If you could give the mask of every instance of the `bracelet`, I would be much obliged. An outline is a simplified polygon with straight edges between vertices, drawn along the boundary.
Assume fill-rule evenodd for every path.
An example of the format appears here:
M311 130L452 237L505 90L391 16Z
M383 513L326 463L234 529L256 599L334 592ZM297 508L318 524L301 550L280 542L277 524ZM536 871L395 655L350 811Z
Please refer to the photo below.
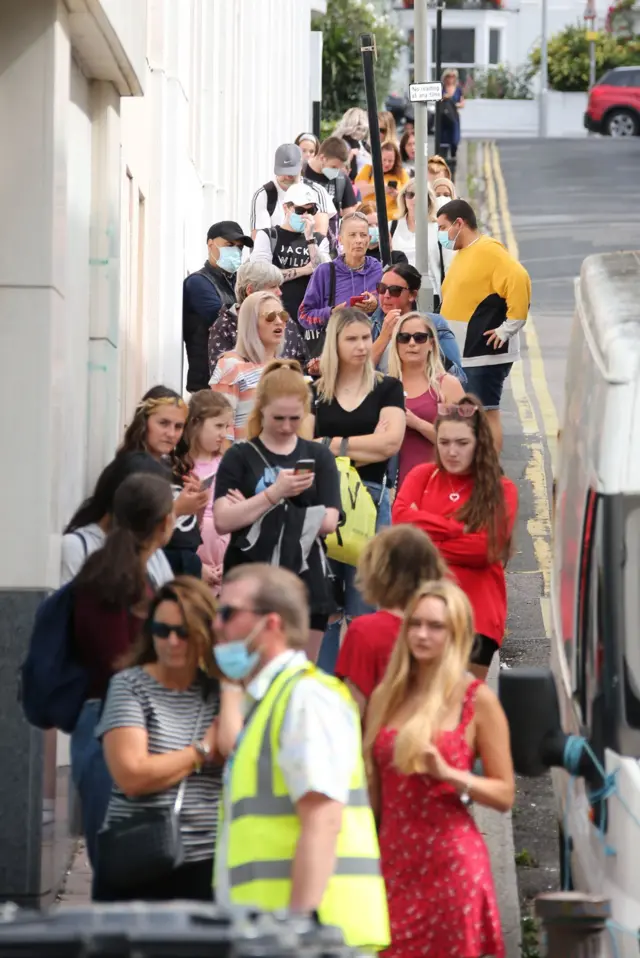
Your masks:
M194 771L196 774L200 774L202 770L203 765L203 761L201 756L194 745L190 746L193 748L195 753L194 764Z
M264 488L263 493L268 502L272 507L276 505L277 503L271 500L268 494L266 488L265 490Z

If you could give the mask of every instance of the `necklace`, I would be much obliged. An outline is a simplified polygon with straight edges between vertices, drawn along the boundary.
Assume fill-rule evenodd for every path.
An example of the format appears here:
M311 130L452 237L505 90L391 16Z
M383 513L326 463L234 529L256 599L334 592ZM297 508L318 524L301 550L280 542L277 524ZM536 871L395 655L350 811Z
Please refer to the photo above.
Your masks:
M450 488L449 500L454 503L456 503L460 500L461 496L460 491L455 491L452 484L448 472L447 477ZM463 492L467 487L468 484L466 484L460 488Z

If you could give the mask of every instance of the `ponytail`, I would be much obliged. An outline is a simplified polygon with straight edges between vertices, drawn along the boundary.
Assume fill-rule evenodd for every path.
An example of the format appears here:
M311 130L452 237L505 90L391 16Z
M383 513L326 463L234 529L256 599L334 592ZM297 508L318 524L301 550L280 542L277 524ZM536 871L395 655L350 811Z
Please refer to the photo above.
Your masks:
M141 560L141 548L143 544L139 542L131 529L116 527L108 536L103 547L88 557L76 579L77 586L91 592L100 603L115 608L132 608L144 598L146 579L146 571Z

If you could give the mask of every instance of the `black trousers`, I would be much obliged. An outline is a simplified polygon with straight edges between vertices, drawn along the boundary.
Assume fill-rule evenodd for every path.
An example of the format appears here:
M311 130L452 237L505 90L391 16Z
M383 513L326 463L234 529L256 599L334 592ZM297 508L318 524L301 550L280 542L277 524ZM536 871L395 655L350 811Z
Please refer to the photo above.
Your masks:
M148 882L124 891L109 886L100 880L99 870L95 878L93 895L94 901L100 902L143 901L155 901L188 900L208 902L213 901L213 858L208 858L203 860L184 864L165 877Z
M183 338L187 355L188 368L186 382L186 389L190 394L208 388L210 377L208 355L208 343L210 326L201 316L191 315L183 318Z

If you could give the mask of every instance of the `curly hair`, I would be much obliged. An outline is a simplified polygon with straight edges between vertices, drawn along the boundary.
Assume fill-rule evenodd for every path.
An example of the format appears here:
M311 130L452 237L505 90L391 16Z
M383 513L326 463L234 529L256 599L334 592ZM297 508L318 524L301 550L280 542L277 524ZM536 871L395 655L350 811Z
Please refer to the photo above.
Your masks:
M437 445L438 431L444 422L465 423L472 432L476 440L476 446L472 466L474 482L470 499L454 514L457 520L464 523L469 532L477 532L485 528L488 534L489 556L491 561L507 561L510 555L511 539L505 532L507 525L507 516L501 468L486 413L479 399L468 392L454 406L474 405L475 411L471 417L461 417L455 409L444 415L438 415L435 423L436 437L436 460L439 468L444 470Z
M187 407L182 397L174 390L163 385L157 385L148 390L137 405L133 419L127 428L121 445L118 450L118 455L133 452L146 452L147 421L150 415L155 412L163 405L172 405L184 409L186 420ZM188 445L183 435L176 447L169 456L171 471L177 478L182 479L193 470L193 463L189 454Z
M357 564L356 584L366 603L385 609L404 609L423 581L440 580L446 576L448 570L437 549L425 531L411 525L402 524L389 527L383 530L367 543Z

